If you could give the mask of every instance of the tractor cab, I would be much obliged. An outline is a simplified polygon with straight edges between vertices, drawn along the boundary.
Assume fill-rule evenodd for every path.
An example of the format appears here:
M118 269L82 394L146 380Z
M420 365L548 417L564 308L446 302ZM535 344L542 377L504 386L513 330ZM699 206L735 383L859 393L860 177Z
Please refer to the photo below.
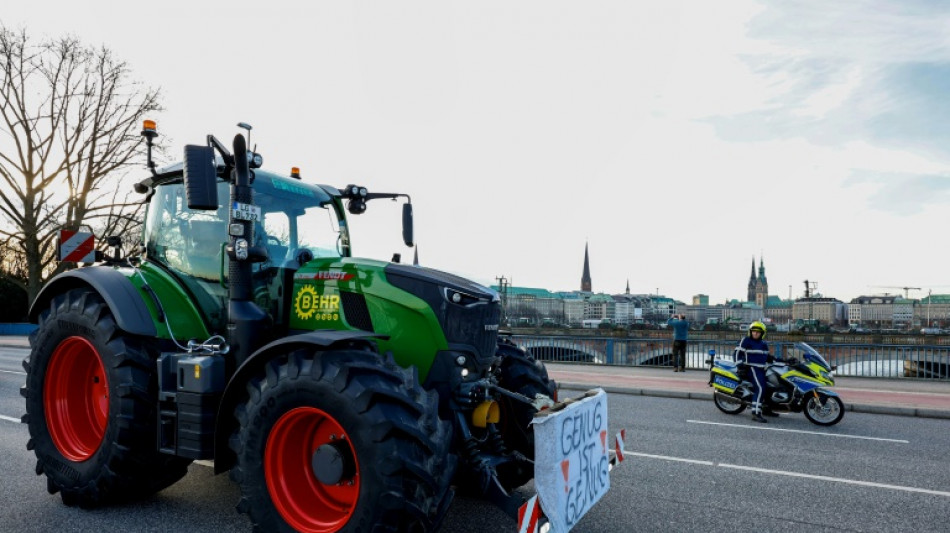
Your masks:
M260 209L259 219L254 221L253 245L266 250L265 258L252 264L254 301L260 308L268 313L276 327L286 327L287 315L284 301L291 289L293 272L314 258L337 258L349 256L349 241L344 213L326 189L291 178L256 169L254 181L254 202ZM227 323L229 260L227 252L230 206L226 203L213 210L189 209L180 164L159 173L160 179L150 179L146 185L152 188L149 200L145 228L146 257L152 262L159 264L178 279L195 298L211 330L223 331ZM228 198L228 181L218 180L218 198Z

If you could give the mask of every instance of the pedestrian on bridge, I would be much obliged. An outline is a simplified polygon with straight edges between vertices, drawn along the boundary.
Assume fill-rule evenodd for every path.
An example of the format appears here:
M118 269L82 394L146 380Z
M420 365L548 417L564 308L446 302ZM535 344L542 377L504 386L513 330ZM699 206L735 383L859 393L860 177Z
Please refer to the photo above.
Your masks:
M673 360L674 372L685 372L685 359L688 336L689 324L684 314L678 314L673 316L668 320L667 325L673 329Z

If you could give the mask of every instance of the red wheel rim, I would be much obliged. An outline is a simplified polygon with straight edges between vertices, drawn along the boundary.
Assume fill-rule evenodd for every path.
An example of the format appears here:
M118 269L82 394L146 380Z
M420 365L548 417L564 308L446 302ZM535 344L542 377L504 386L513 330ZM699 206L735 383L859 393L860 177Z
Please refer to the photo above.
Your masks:
M283 414L273 427L268 437L264 455L264 473L269 493L276 508L286 522L298 532L334 532L340 530L348 521L354 512L359 496L360 482L359 465L349 436L332 416L319 409L311 407L298 407ZM336 485L323 485L313 474L311 462L313 454L320 446L342 438L347 442L356 466L353 478Z
M55 349L48 364L43 392L43 399L47 425L54 444L60 453L69 460L79 462L87 460L97 451L103 440L109 414L109 387L101 357L93 345L85 338L74 336L64 340Z

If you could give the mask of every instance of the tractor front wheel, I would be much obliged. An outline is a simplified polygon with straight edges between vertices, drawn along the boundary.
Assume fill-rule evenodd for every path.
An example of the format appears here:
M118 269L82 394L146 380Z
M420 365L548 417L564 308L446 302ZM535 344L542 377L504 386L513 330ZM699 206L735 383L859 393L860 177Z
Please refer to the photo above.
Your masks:
M513 343L507 340L500 340L496 353L502 359L498 371L499 385L503 388L520 394L534 400L538 394L556 400L556 383L550 379L543 363ZM503 395L499 401L501 409L501 418L499 426L503 440L507 448L519 452L530 459L534 460L534 432L530 425L535 413L534 408ZM498 473L501 484L507 490L519 487L533 478L533 471L525 469L500 469Z
M267 362L261 374L247 382L247 399L234 410L239 425L229 444L238 457L231 474L243 493L237 510L248 514L256 529L268 531L334 532L343 531L428 531L436 529L452 496L449 486L456 460L449 452L452 426L438 418L437 397L421 388L412 374L371 351L349 350L322 352L300 349Z
M60 492L64 503L86 507L147 496L172 484L185 475L190 461L159 453L157 449L157 380L154 360L149 357L143 340L125 334L117 328L113 314L98 294L88 289L76 289L53 298L50 308L41 314L39 328L30 336L31 354L22 362L27 375L21 394L26 398L26 416L30 437L26 447L37 455L36 473L47 475L49 493Z

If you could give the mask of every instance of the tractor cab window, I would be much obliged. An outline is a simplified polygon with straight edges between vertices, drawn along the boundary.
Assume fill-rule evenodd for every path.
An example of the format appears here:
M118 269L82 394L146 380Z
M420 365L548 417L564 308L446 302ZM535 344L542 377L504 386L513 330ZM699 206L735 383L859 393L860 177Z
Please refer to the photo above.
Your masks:
M262 195L256 195L255 200L264 204L270 204L266 210L262 204L262 212L263 222L255 225L255 240L258 245L265 246L268 252L268 261L261 266L285 266L295 261L301 251L308 250L315 258L324 257L338 257L342 256L340 223L331 205L309 206L284 202L279 198L266 198Z
M225 285L221 283L222 274L227 275L227 262L224 249L227 241L227 209L222 207L215 211L192 210L188 208L183 184L179 182L166 184L157 187L150 201L145 229L146 255L151 260L165 265L192 293L209 322L209 328L221 331L226 324L226 314L228 293ZM219 197L227 198L228 184L221 182L218 186Z
M254 224L254 245L264 247L269 255L265 261L253 264L256 303L273 317L278 324L283 322L280 306L283 277L279 272L299 268L298 258L306 251L315 258L348 255L345 245L347 238L345 221L339 217L330 197L320 188L294 180L257 170L254 182L254 203L261 208L262 219ZM230 194L228 182L218 183L218 198L222 205L216 210L192 210L188 208L183 182L178 181L157 186L150 200L145 230L146 252L149 259L165 265L194 294L213 329L221 330L226 324L228 259L227 253Z

